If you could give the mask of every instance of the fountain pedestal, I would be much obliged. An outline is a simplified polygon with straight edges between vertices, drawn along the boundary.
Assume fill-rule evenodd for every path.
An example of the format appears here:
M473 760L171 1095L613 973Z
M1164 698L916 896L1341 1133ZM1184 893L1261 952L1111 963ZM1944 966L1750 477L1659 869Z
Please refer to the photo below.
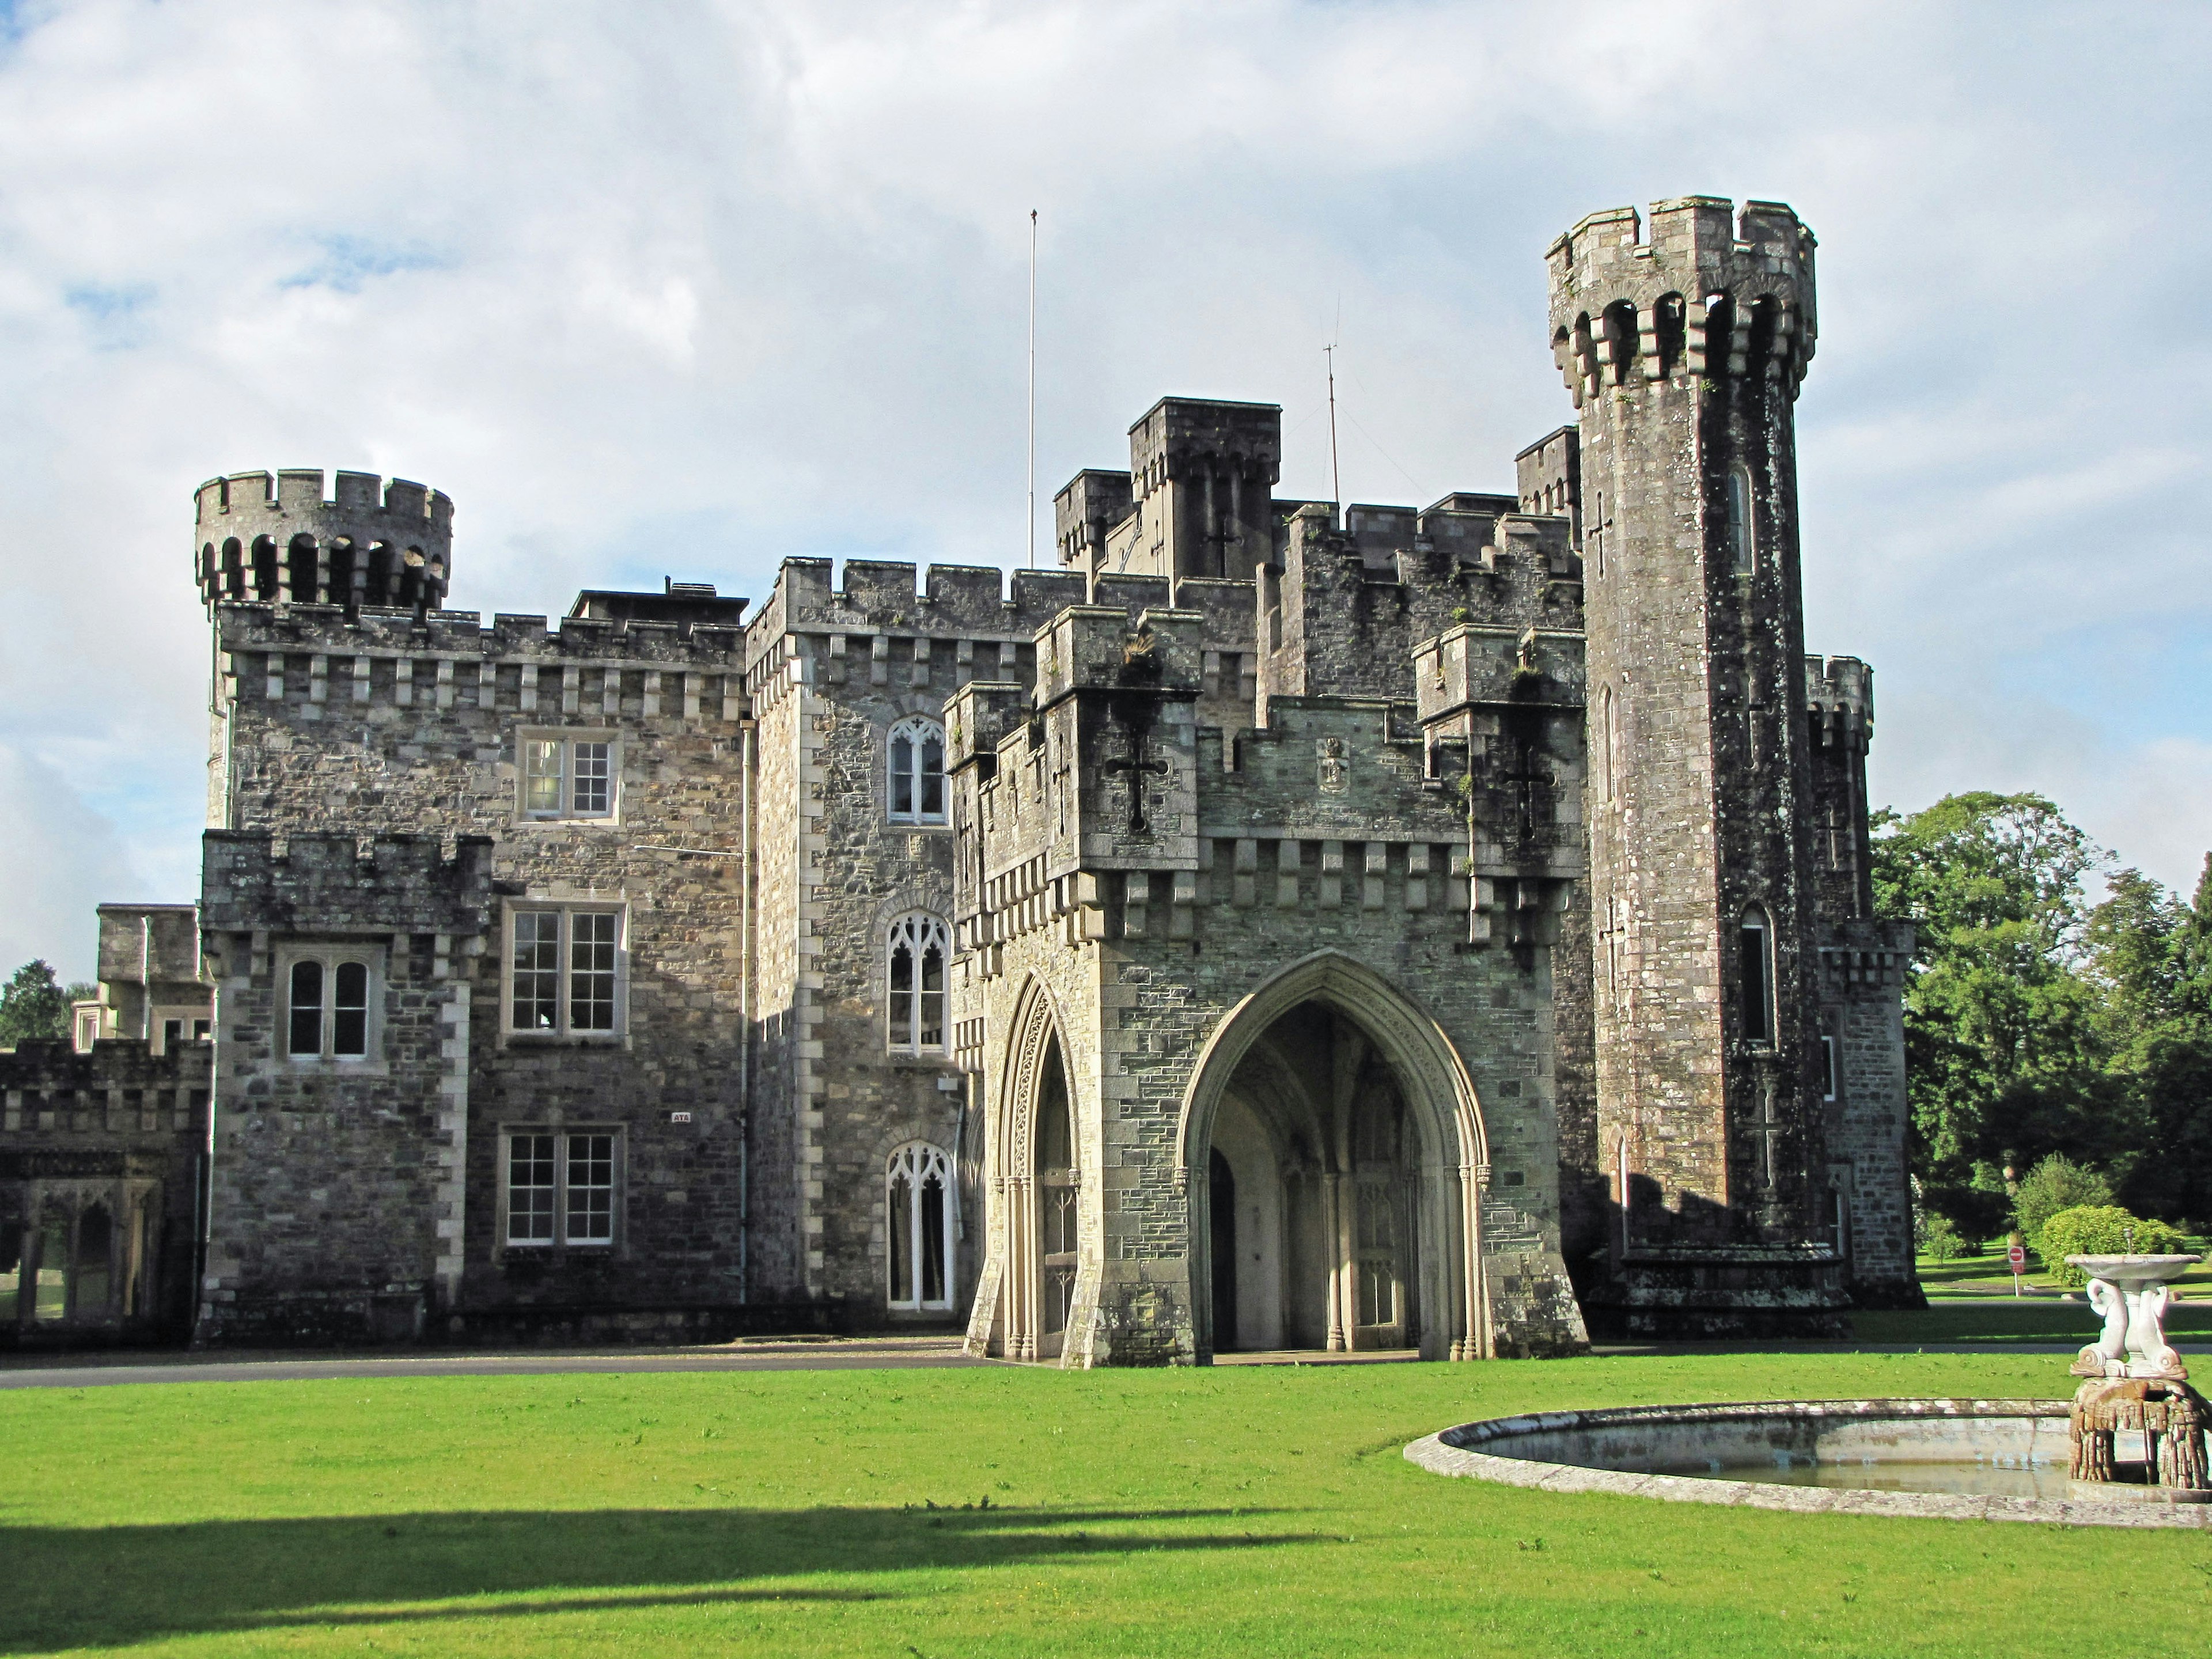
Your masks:
M2070 1413L2073 1487L2077 1496L2104 1500L2136 1498L2171 1502L2212 1502L2212 1474L2208 1474L2204 1425L2212 1408L2187 1382L2187 1370L2162 1334L2170 1282L2198 1261L2191 1255L2075 1255L2065 1259L2088 1275L2087 1300L2105 1322L2100 1339L2081 1349L2070 1370L2088 1380L2078 1389ZM2124 1431L2141 1435L2145 1455L2140 1462L2117 1459L2116 1437Z

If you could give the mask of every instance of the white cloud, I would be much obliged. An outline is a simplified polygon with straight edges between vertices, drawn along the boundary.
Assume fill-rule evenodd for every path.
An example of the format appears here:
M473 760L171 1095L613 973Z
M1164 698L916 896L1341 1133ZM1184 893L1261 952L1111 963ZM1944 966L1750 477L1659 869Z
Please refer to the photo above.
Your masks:
M488 610L556 611L577 586L678 573L763 596L783 554L855 551L1006 564L1023 556L1022 331L1029 209L1042 210L1039 484L1117 459L1127 422L1164 391L1275 398L1286 405L1285 494L1326 493L1320 344L1343 339L1346 495L1396 501L1506 483L1514 450L1570 413L1541 338L1543 245L1589 210L1696 190L1791 199L1821 234L1821 349L1801 410L1812 643L1873 659L1882 684L1877 774L1907 805L1951 787L2042 786L2166 880L2193 880L2211 669L2191 650L2207 618L2207 322L2193 292L2212 228L2197 204L2209 117L2193 84L2212 18L2186 9L2007 8L1929 5L1097 3L526 5L507 0L232 0L224 4L85 0L23 9L0 58L0 568L12 617L0 670L0 738L116 821L124 861L167 886L191 865L204 732L205 634L187 574L187 493L212 473L283 465L366 467L428 480L457 499L456 600ZM0 929L31 928L27 899L5 896Z
M145 897L115 824L87 805L61 771L0 742L0 860L12 873L8 902L0 905L0 976L32 957L45 957L64 982L92 977L97 951L96 903Z

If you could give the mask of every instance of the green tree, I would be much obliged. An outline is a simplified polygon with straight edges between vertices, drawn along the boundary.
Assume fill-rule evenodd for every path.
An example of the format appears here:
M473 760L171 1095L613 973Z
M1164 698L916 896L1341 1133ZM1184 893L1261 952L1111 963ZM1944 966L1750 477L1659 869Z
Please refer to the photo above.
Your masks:
M2062 1211L2080 1206L2105 1206L2113 1203L2112 1187L2104 1176L2057 1153L2041 1160L2019 1182L2014 1200L2014 1220L2029 1247L2043 1255L2042 1233L2050 1218Z
M2080 1289L2087 1278L2083 1269L2068 1265L2063 1258L2070 1255L2158 1255L2186 1253L2186 1241L2178 1231L2160 1221L2137 1218L2123 1207L2106 1206L2081 1206L2060 1211L2049 1218L2044 1230L2049 1249L2042 1254L2046 1274L2060 1284Z
M34 959L20 966L0 991L0 1048L12 1048L25 1040L69 1036L70 1001L95 992L89 987L58 985L52 967L42 959Z
M2000 1170L2060 1151L2088 1163L2104 1162L2112 1085L2104 1064L2109 1044L2099 990L2081 973L2089 918L2083 880L2106 865L2108 856L2042 795L1975 793L1950 796L1913 815L1875 814L1873 872L1878 912L1915 919L1920 933L1905 990L1908 1089L1913 1119L1914 1162L1929 1206L1970 1236L1989 1236L2004 1225L2008 1207Z
M2111 1133L2116 1148L2109 1161L2122 1199L2134 1209L2203 1224L2212 1222L2212 858L2190 902L2135 871L2124 869L2112 878L2110 896L2091 913L2085 931L2088 975L2101 998L2100 1016L2117 1099Z

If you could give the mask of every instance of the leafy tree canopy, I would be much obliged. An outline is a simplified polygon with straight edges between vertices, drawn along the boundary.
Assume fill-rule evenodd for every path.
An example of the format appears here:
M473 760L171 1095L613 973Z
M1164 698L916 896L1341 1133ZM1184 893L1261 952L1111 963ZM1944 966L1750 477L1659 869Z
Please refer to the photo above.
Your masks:
M2026 1170L2057 1154L2109 1183L2104 1194L2069 1195L2070 1205L2121 1199L2150 1214L2212 1221L2212 860L2191 902L2112 859L2040 794L1978 792L1948 797L1917 814L1876 813L1873 874L1879 912L1916 920L1920 931L1905 997L1914 1162L1929 1206L1973 1237L1995 1233L2008 1219L2003 1169ZM2093 904L2087 884L2100 878L2107 894Z
M11 1048L26 1040L66 1037L69 1034L70 1001L97 994L94 987L58 984L53 969L44 959L34 959L20 966L0 990L0 1048Z

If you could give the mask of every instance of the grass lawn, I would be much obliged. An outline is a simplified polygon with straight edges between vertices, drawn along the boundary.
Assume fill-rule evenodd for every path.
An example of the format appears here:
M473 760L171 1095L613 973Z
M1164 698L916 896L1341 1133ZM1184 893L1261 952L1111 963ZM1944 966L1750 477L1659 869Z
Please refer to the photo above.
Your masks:
M2100 1651L2193 1652L2212 1608L2212 1541L2204 1535L1782 1514L1520 1491L1425 1474L1400 1457L1403 1443L1449 1422L1540 1407L1790 1396L2064 1394L2063 1361L1992 1355L1705 1354L1549 1362L1074 1374L1027 1369L464 1378L112 1387L0 1394L2 1653L532 1655L554 1653L1002 1654L2078 1655L2088 1620Z
M2057 1297L1942 1297L1931 1289L1929 1308L1911 1310L1856 1310L1849 1315L1854 1340L1869 1345L2053 1343L2081 1346L2094 1341L2101 1332L2101 1321L2082 1300L2062 1301ZM2170 1307L2164 1325L2169 1337L2188 1347L2212 1337L2212 1302L2195 1301ZM2046 1391L2070 1394L2053 1382Z
M1950 1297L2013 1296L2014 1285L2002 1242L1997 1248L1976 1255L1950 1260L1919 1259L1916 1266L1919 1280L1931 1299ZM2201 1261L2171 1284L2172 1293L2184 1307L2191 1301L2212 1307L2212 1262ZM2056 1295L2068 1289L2048 1277L2039 1259L2030 1251L2022 1284L2030 1291ZM2207 1248L2204 1239L2193 1239L2190 1244L2201 1256ZM2069 1292L2079 1297L2078 1288Z

